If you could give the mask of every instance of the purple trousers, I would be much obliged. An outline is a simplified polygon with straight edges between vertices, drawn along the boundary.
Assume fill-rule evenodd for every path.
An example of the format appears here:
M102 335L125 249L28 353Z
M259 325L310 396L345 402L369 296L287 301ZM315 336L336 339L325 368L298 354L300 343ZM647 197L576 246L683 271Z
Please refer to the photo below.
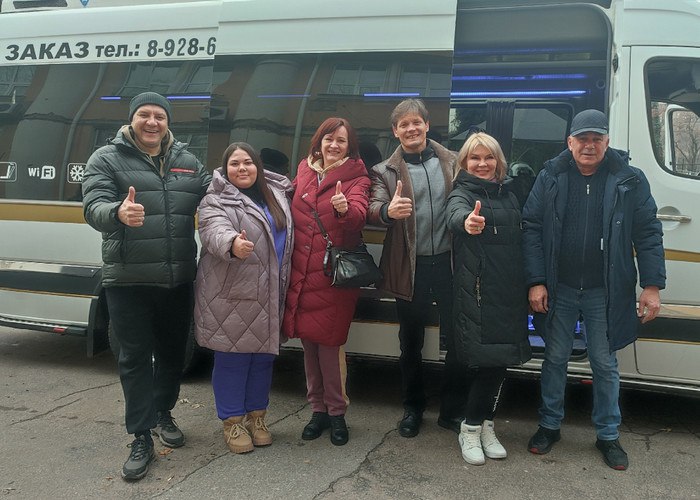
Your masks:
M272 380L273 366L275 355L266 353L230 353L217 351L214 355L214 366L212 376L212 383L218 417L223 420L233 416L241 416L256 410L266 409L269 403L269 396Z

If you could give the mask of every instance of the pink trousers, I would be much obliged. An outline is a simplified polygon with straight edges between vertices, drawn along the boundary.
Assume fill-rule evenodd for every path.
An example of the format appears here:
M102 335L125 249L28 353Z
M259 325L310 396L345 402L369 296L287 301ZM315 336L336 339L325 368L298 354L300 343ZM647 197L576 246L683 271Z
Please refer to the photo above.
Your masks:
M332 416L344 415L349 402L345 389L347 373L347 368L343 346L325 346L313 342L302 340L304 351L304 361L307 386L307 398L313 412L326 412Z

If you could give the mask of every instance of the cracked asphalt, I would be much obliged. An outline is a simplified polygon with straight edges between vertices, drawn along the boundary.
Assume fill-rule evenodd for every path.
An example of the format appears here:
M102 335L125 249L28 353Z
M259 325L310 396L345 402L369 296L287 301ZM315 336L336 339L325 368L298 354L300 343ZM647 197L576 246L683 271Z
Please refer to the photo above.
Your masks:
M420 436L412 439L401 438L394 428L401 413L399 372L396 363L350 360L348 381L350 442L344 447L332 447L327 433L313 442L302 441L299 434L311 413L306 403L302 359L298 352L285 352L276 365L268 422L275 438L273 445L246 455L230 455L223 440L221 424L216 417L207 366L183 381L180 400L173 413L187 437L186 446L172 451L156 443L158 456L145 480L126 484L118 475L130 442L123 425L123 399L114 361L107 352L88 360L83 339L0 327L0 497L50 499L211 498L291 499L364 498L399 499L491 498L496 499L685 499L700 498L700 399L624 391L621 398L623 418L621 442L630 456L630 470L621 473L606 467L594 445L595 435L590 422L591 395L589 386L569 386L563 438L547 456L535 456L526 451L526 442L537 427L538 386L534 381L508 380L495 426L510 457L501 461L488 460L483 467L470 466L462 460L455 434L436 426L440 372L428 368L428 387L432 387L432 395Z

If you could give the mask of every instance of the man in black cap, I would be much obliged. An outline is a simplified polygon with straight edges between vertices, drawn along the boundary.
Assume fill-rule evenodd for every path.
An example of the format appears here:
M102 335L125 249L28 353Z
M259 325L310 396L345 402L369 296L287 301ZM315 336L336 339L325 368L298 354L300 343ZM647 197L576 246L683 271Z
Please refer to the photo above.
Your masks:
M193 307L193 283L196 272L196 246L194 238L194 215L212 177L200 163L169 131L171 107L167 98L153 92L145 92L131 99L129 114L130 124L122 126L116 137L92 154L88 161L82 187L85 220L102 234L102 283L105 290L111 328L119 344L119 372L125 399L127 431L135 436L128 459L122 468L122 477L128 480L142 479L155 455L151 432L167 447L178 447L184 445L184 437L170 414L178 398Z
M646 177L640 169L630 166L627 152L609 148L608 123L606 116L598 110L588 109L577 114L572 121L567 150L545 163L536 180L523 211L524 230L523 244L530 305L535 314L535 326L546 342L541 375L540 427L528 443L529 452L545 455L560 438L560 426L564 416L564 396L567 377L567 365L572 350L574 329L579 316L583 317L588 356L593 374L593 405L592 418L597 434L596 447L600 450L607 465L616 470L626 470L629 460L619 442L619 372L615 352L636 340L638 325L652 320L657 316L660 306L659 290L665 287L665 267L661 225L656 216L657 208ZM637 306L635 253L642 291Z

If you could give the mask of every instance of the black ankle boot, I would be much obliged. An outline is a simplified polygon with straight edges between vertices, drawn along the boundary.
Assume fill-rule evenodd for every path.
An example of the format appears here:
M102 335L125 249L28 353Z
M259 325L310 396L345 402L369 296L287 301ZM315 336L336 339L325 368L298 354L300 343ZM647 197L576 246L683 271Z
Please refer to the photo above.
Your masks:
M312 416L308 424L304 428L301 436L303 440L314 440L321 436L322 431L330 427L330 423L328 414L324 412L313 412Z
M343 415L339 415L337 416L330 416L330 426L331 430L330 435L331 441L333 445L340 446L345 445L348 441L349 438L347 426Z

